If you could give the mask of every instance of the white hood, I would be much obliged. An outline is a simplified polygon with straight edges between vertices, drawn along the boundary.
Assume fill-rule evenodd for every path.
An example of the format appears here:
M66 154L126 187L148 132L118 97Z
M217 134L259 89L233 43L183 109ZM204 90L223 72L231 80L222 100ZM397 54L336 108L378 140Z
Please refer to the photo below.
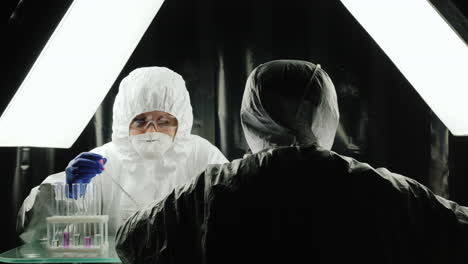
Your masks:
M133 71L126 77L121 82L118 93L115 99L113 110L113 128L112 141L128 138L129 128L129 124L135 116L141 113L158 110L169 113L178 119L178 131L175 139L182 138L186 138L190 133L192 128L193 118L192 109L188 92L183 79L180 75L164 67L148 67L144 68L139 68Z

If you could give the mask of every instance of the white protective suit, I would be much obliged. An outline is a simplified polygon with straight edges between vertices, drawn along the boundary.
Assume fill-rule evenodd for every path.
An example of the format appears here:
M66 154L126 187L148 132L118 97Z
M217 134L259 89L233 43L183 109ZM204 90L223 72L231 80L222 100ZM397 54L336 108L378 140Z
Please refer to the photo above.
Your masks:
M92 183L101 184L103 196L103 213L109 215L109 231L112 235L121 223L138 209L152 201L161 199L175 187L189 181L201 173L210 164L218 164L228 162L222 153L214 146L206 140L191 133L193 118L189 95L182 77L178 74L166 68L160 67L148 67L134 70L121 82L119 92L115 99L113 111L113 127L112 141L91 151L107 158L104 171L93 178ZM129 141L129 124L138 114L155 110L164 111L176 117L178 121L178 129L172 145L162 158L155 160L143 160L135 151ZM65 172L60 172L46 178L42 184L32 189L31 193L25 200L18 216L18 228L22 239L27 242L45 236L45 217L50 214L51 183L63 183L65 179Z

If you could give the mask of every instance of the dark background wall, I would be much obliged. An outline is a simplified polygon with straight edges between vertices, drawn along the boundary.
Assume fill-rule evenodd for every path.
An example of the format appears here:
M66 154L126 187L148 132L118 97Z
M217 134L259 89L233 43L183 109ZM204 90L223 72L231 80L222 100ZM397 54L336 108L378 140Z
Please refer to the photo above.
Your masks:
M112 106L120 80L136 67L156 65L168 67L181 74L186 81L191 97L195 118L192 132L206 138L221 149L229 159L239 158L248 150L239 121L239 111L245 81L250 71L259 64L274 59L299 59L321 64L334 81L337 90L341 114L341 121L333 150L369 163L375 167L384 167L417 180L429 186L434 192L466 205L468 201L466 176L468 168L464 160L468 151L468 139L452 136L398 70L374 42L337 0L308 1L304 0L277 1L255 0L222 1L210 0L166 0L158 14L95 115L71 149L23 148L0 148L0 167L3 177L0 187L0 198L4 215L0 252L18 245L15 229L16 212L30 189L38 184L49 174L63 170L71 159L82 151L86 151L111 140ZM0 95L0 112L4 110L71 2L63 0L59 1L10 0L3 2L2 17L4 22L2 58L3 64ZM434 1L433 2L464 38L465 34L467 6L462 0Z

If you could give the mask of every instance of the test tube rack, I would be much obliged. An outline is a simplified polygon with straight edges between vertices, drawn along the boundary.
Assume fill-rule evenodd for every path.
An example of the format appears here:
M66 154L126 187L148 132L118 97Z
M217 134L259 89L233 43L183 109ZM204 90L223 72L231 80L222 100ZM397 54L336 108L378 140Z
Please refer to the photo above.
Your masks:
M101 205L102 199L100 186L91 184L75 184L71 185L63 184L55 184L52 202L54 203L52 207L54 215L46 218L47 226L47 250L55 257L96 257L105 255L108 251L108 224L109 216L101 214Z

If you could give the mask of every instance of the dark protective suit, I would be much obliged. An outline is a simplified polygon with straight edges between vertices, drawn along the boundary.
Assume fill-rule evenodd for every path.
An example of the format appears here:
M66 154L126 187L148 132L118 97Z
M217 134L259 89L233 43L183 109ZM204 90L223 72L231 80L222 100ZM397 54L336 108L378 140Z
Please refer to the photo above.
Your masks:
M384 169L375 170L368 165L330 151L338 124L339 115L337 99L333 83L327 73L317 65L306 61L280 60L263 64L254 69L247 80L240 113L245 137L254 154L228 164L211 166L188 186L174 191L159 204L154 204L136 213L119 229L116 239L117 251L124 263L207 263L211 264L240 263L399 263L468 263L468 209L435 195L427 188L413 180Z
M153 204L133 215L119 230L116 238L117 252L124 263L411 263L468 263L468 209L435 195L427 188L412 179L381 169L376 170L366 164L321 148L315 145L304 147L282 147L265 151L222 165L211 166L190 184L173 192L159 204Z

